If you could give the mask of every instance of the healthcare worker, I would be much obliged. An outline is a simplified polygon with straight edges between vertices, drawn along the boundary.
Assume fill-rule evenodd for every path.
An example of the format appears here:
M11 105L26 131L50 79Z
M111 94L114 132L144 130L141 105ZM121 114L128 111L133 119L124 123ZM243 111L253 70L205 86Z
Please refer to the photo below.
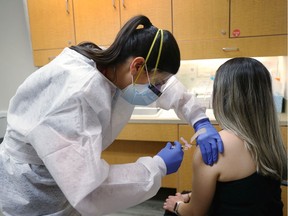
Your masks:
M169 143L154 157L141 157L135 163L110 165L101 158L101 154L114 140L130 118L135 105L148 105L156 101L157 106L166 109L174 109L180 118L187 120L197 131L205 126L207 133L198 136L198 143L203 151L203 158L209 165L217 160L218 153L223 151L222 142L217 132L205 115L203 108L196 104L193 98L173 75L177 73L180 63L179 47L171 33L154 27L148 18L140 15L132 18L123 26L112 45L107 50L102 50L92 43L84 43L64 49L62 53L51 62L38 70L26 79L10 102L7 118L8 125L4 140L0 148L0 206L4 215L34 216L38 215L69 216L79 215L86 216L102 215L133 206L150 198L157 193L161 185L161 177L177 171L183 158L183 152L179 142Z

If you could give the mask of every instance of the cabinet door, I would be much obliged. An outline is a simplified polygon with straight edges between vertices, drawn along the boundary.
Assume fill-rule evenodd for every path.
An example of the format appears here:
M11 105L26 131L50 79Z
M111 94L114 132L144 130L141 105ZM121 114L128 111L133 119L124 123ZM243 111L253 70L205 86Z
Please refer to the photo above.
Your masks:
M253 0L247 1L231 0L231 9L230 20L231 28L230 37L241 37L273 35L280 35L287 34L287 0Z
M229 26L228 19L229 21L229 4L228 0L209 0L205 1L201 0L181 0L173 0L173 33L177 40L179 41L211 39L218 39L227 38L228 34Z
M128 20L133 16L141 14L147 16L150 20L154 26L167 30L171 31L172 33L172 17L171 0L144 0L146 1L140 0L121 0L120 4L121 12L121 25L123 26L126 22Z
M178 0L173 0L173 33L177 41L180 48L181 54L181 59L184 60L206 58L211 58L210 55L206 57L205 53L209 53L214 50L206 43L214 40L229 39L229 0L209 0L205 1L199 0L186 0L182 1ZM217 58L217 56L212 56L212 58Z
M76 42L77 44L83 41L91 41L101 46L108 46L113 42L116 35L120 29L120 19L119 4L119 0L110 1L104 0L97 0L93 1L89 0L74 0L74 9L76 36Z
M281 126L281 133L284 145L287 151L288 151L288 139L287 135L288 131L288 127L286 126Z
M32 41L33 50L58 49L66 47L75 44L74 34L73 11L73 4L72 0L68 1L58 0L27 0L29 17L31 37Z

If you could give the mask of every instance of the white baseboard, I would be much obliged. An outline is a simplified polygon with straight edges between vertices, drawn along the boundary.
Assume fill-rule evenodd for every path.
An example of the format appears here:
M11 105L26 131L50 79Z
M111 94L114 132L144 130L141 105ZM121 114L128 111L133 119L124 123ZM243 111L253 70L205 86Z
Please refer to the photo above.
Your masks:
M0 110L0 118L6 118L7 116L7 111Z
M0 111L0 138L4 137L7 125L7 111ZM1 216L1 213L0 215Z

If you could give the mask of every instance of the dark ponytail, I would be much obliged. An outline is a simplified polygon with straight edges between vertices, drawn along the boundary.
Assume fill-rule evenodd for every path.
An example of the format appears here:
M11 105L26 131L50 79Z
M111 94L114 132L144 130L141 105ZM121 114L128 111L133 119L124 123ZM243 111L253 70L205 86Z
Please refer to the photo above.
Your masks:
M132 57L140 56L146 59L147 54L158 29L154 27L148 18L142 15L138 15L130 19L120 30L111 46L104 50L90 42L80 43L79 45L70 47L70 48L95 61L97 65L102 68L124 62L127 58ZM180 52L176 41L172 34L168 31L164 31L163 47L158 67L160 71L158 72L165 71L176 75L180 65ZM159 35L148 60L146 63L149 71L155 67L156 61L158 55L160 43L160 35Z

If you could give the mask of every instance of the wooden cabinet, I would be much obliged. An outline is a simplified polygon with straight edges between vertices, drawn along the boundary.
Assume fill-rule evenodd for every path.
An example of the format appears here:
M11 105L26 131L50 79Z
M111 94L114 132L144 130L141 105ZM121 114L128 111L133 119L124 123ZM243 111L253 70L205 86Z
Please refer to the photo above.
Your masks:
M145 15L149 17L153 25L165 29L172 30L171 1L172 0L158 0L160 1L146 0L145 2L138 0L128 0L124 1L116 0L112 1L102 0L93 1L89 0L74 0L75 25L76 39L77 43L84 41L91 41L101 46L109 46L113 42L116 35L122 26L133 16L140 14Z
M277 0L277 2L266 0L252 0L248 1L226 0L210 0L206 1L196 0L191 1L187 0L182 1L173 0L173 32L179 44L181 52L182 59L227 58L241 56L270 56L287 55L287 0ZM278 6L273 7L274 4Z
M92 1L90 0L52 0L48 1L42 0L28 0L28 9L30 24L31 38L32 42L35 66L42 66L46 64L58 55L64 47L70 46L85 41L91 41L100 46L106 47L112 44L118 32L128 19L135 15L142 14L149 17L154 26L172 31L172 17L171 0L157 0L159 1L147 0L145 2L138 0L128 0L124 1L116 0L111 1L103 0Z
M92 1L88 0L52 0L48 1L42 0L28 0L28 8L32 43L34 55L34 62L36 66L41 66L47 63L57 55L65 47L84 41L91 41L101 46L108 47L114 40L115 36L128 19L135 15L142 14L147 15L155 26L169 30L174 34L180 47L182 59L227 58L241 56L270 56L287 55L287 0L272 1L268 0L252 0L248 1L228 0L209 0L205 1L197 0L160 0L156 1L150 0L143 1L139 0L115 0L111 1L103 0Z
M41 0L27 0L30 27L31 39L33 48L34 56L34 63L37 67L47 63L60 53L63 48L75 44L74 30L73 11L73 2L71 1L55 0L51 1Z

